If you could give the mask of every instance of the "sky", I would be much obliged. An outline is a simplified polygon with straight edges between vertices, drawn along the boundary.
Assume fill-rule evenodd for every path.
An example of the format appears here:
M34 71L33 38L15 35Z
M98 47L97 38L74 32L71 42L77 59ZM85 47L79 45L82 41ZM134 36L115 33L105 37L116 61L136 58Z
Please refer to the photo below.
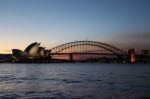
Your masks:
M23 50L32 42L41 42L41 45L48 49L67 42L86 40L97 41L110 44L124 50L126 50L130 48L134 48L138 50L145 49L150 49L149 43L150 41L150 0L0 0L0 53L11 53L11 49L15 48Z

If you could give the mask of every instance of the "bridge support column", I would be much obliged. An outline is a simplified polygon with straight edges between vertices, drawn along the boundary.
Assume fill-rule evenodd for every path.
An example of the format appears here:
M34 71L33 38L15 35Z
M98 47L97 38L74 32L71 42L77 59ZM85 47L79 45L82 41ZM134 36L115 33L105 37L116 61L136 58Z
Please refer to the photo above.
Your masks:
M50 49L47 53L49 60L52 60L52 56L51 51Z
M69 57L70 62L74 61L73 60L73 54L71 53L70 52Z

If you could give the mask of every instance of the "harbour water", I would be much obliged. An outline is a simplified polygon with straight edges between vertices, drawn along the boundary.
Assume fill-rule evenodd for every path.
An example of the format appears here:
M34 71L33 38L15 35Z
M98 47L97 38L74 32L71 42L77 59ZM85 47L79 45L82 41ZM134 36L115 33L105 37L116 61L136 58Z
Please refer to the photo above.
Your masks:
M111 64L89 63L53 63L51 64L0 64L0 99L56 99L150 99L150 65L148 64Z

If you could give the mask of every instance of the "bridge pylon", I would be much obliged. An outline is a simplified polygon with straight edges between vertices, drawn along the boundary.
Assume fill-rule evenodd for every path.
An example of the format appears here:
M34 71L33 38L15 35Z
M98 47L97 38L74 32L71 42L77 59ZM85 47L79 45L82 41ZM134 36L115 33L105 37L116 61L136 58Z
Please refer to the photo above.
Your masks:
M71 53L69 53L69 59L71 63L73 60L73 54Z

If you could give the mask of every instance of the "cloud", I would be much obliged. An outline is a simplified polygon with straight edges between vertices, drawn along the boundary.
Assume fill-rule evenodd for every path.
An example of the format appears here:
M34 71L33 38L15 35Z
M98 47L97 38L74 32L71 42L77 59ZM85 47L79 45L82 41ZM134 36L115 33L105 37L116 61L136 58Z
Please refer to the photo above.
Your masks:
M142 32L144 33L140 32L142 33L138 32L129 32L131 33L127 32L129 33L123 33L115 36L112 40L112 42L115 42L113 43L122 48L128 49L130 48L141 49L150 49L149 42L150 44L150 32Z
M150 32L146 32L142 33L128 33L123 36L126 37L128 40L128 38L137 39L150 39Z

